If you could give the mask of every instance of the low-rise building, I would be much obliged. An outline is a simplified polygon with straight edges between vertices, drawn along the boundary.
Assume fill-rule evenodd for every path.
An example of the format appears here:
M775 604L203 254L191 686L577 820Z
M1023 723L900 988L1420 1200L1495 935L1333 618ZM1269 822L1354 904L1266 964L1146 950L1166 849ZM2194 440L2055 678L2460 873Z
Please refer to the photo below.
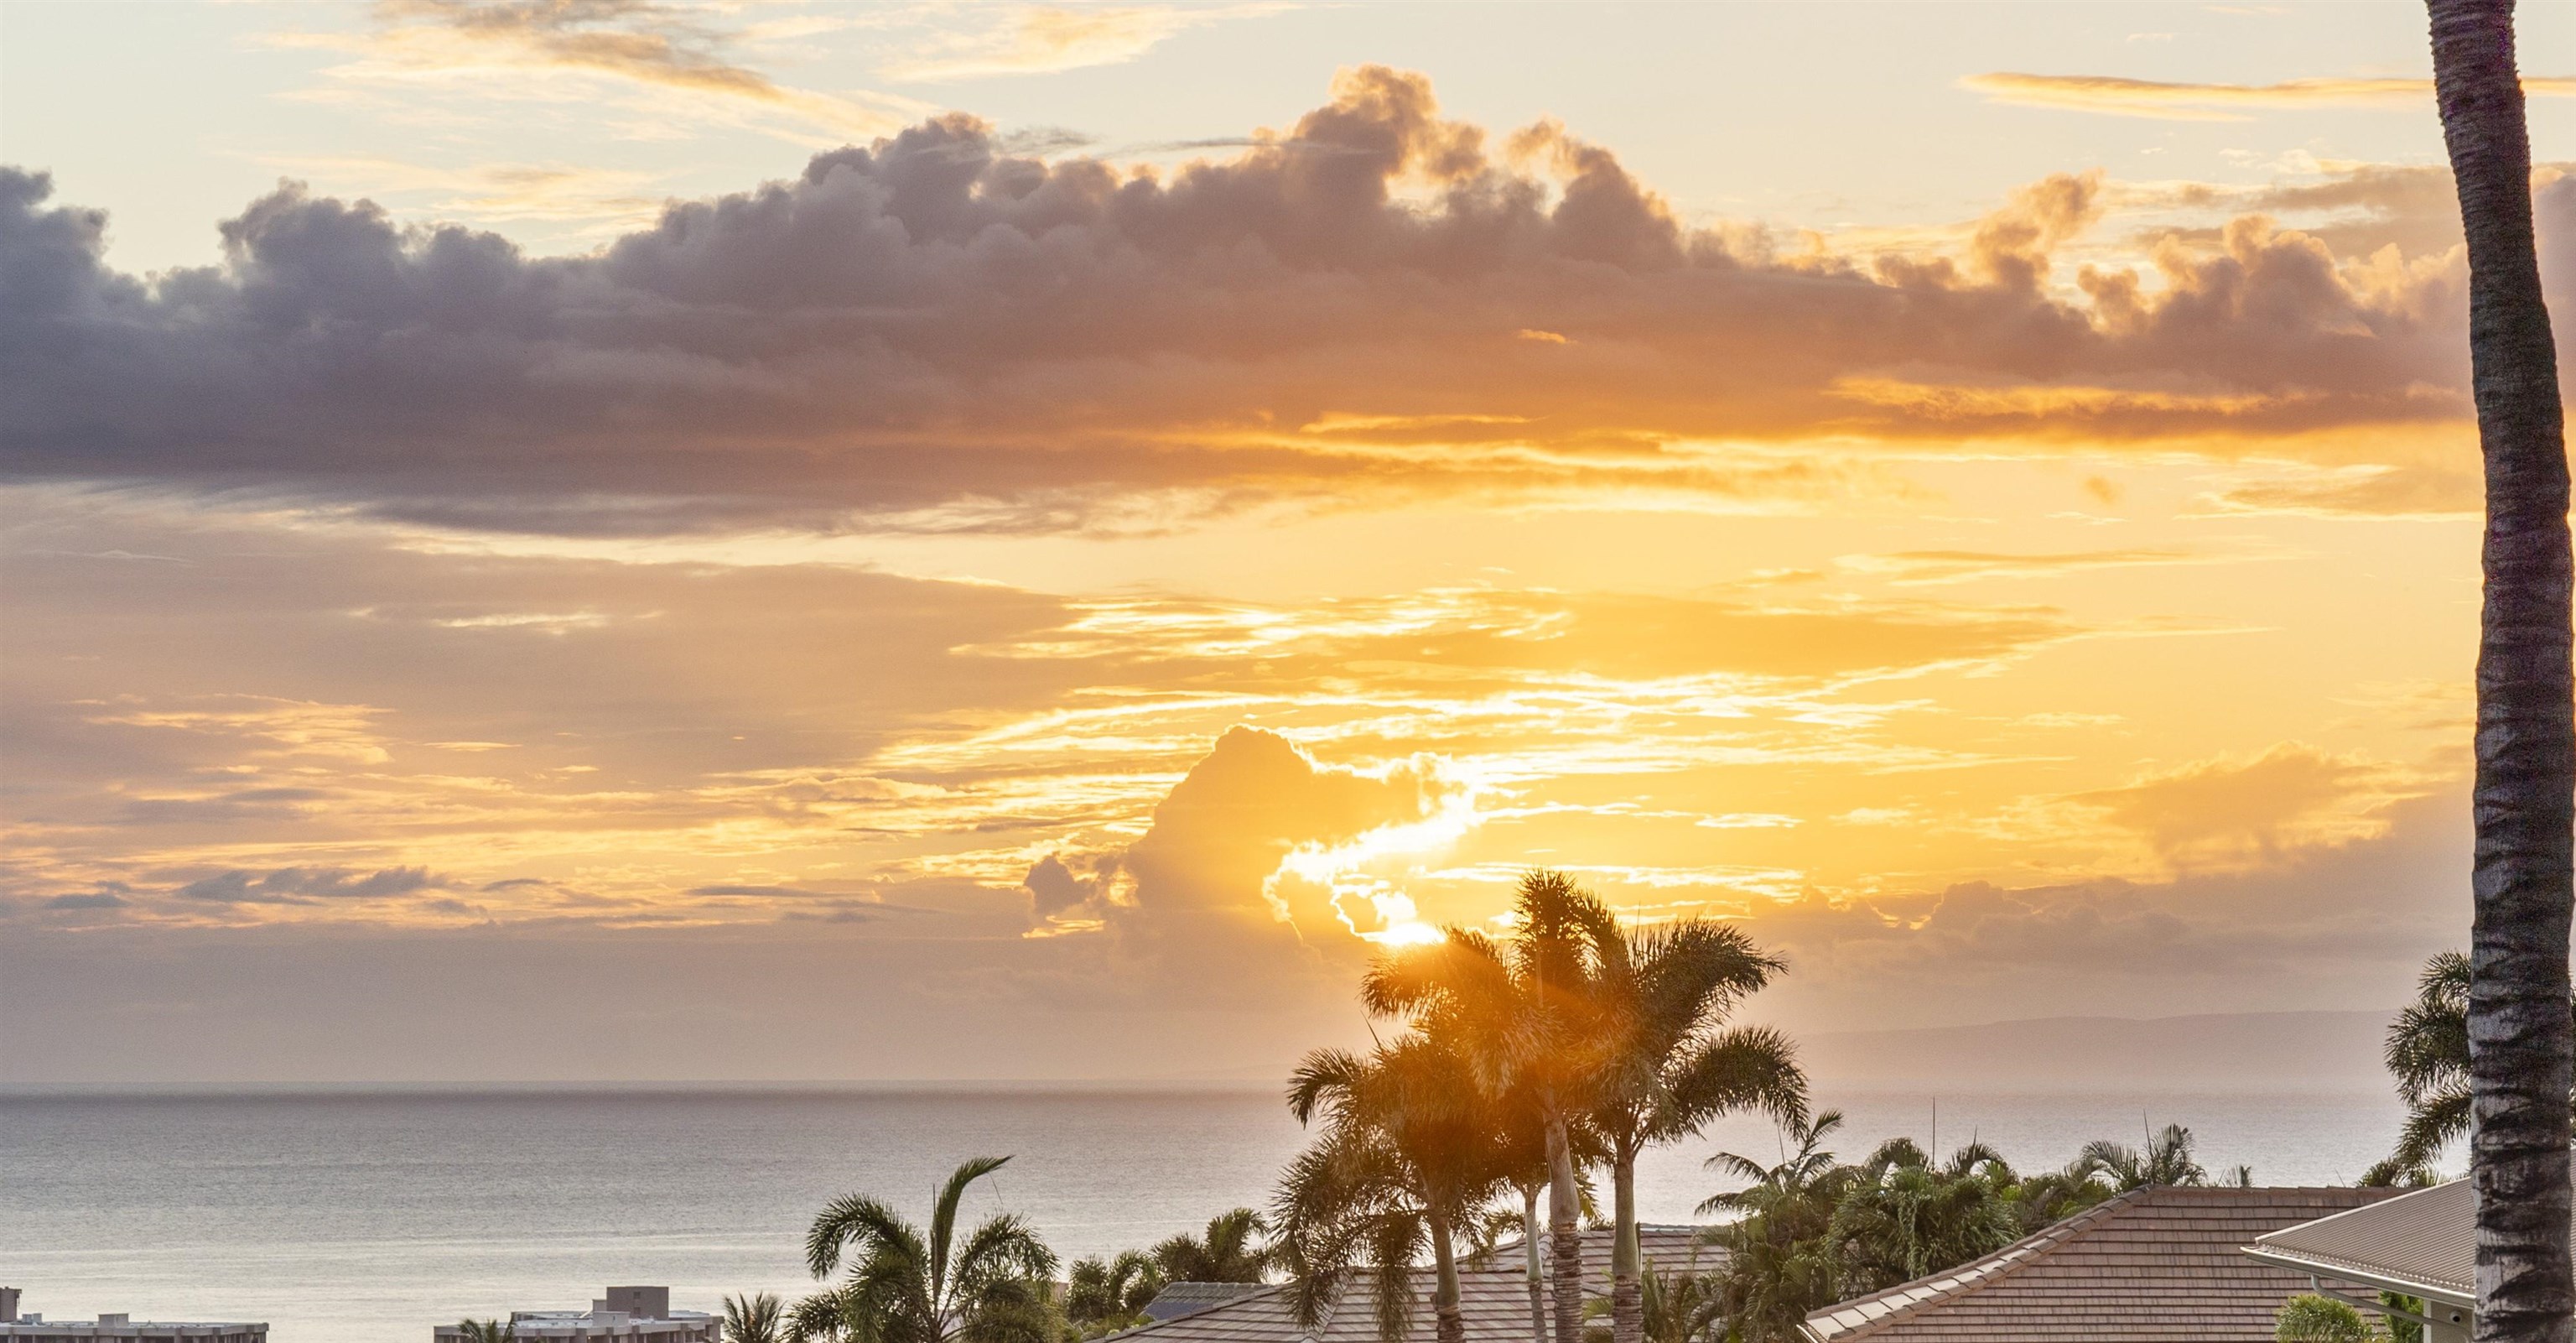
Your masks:
M2314 1289L2370 1312L2419 1323L2427 1343L2466 1343L2475 1331L2476 1202L2473 1185L2463 1179L2256 1237L2243 1253L2256 1261L2307 1276ZM2414 1298L2414 1309L2404 1309L2382 1294Z
M21 1288L0 1287L0 1339L12 1343L266 1343L266 1323L136 1322L124 1313L102 1314L93 1320L45 1320L41 1314L21 1314Z
M607 1288L587 1311L512 1311L508 1321L518 1339L534 1343L720 1343L721 1318L705 1312L670 1309L668 1286ZM460 1324L443 1324L433 1329L433 1343L465 1343L466 1333Z

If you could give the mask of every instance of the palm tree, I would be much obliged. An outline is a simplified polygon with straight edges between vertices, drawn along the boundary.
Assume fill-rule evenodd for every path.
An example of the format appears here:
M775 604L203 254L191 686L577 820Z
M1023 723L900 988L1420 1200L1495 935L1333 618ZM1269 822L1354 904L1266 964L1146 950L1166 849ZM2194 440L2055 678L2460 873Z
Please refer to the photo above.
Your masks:
M478 1322L469 1318L460 1321L458 1328L464 1338L465 1343L516 1343L515 1321L505 1324L497 1320L487 1320Z
M2383 1058L2409 1113L2392 1156L2375 1167L2365 1182L2386 1185L2431 1183L2433 1162L2447 1145L2470 1132L2472 1107L2469 1010L2472 975L2469 957L2455 951L2431 957L2419 975L2417 1000L2401 1011L2389 1029ZM2571 1021L2576 1021L2576 1000L2570 1000Z
M1835 1209L1828 1239L1841 1247L1853 1291L1878 1291L1963 1263L2008 1245L2022 1234L2014 1173L1992 1149L1974 1143L1938 1167L1908 1138L1885 1142L1864 1166Z
M1721 1152L1703 1162L1704 1168L1723 1172L1748 1182L1745 1190L1713 1195L1696 1206L1700 1216L1729 1210L1750 1213L1780 1198L1802 1194L1837 1167L1833 1152L1822 1149L1822 1142L1843 1126L1846 1118L1840 1110L1828 1109L1783 1125L1787 1137L1797 1140L1796 1151L1774 1166L1764 1166L1754 1159L1732 1152Z
M1413 1267L1427 1240L1435 1272L1434 1306L1440 1343L1464 1343L1454 1239L1502 1184L1508 1154L1484 1110L1467 1061L1444 1043L1414 1032L1363 1057L1341 1049L1310 1052L1292 1078L1288 1104L1302 1125L1324 1118L1324 1132L1288 1168L1275 1201L1280 1246L1291 1270L1299 1322L1311 1329L1360 1267L1371 1272L1380 1335L1384 1343L1401 1343L1409 1329L1414 1298Z
M1821 1144L1844 1124L1840 1111L1828 1110L1783 1127L1797 1147L1771 1167L1733 1152L1721 1152L1704 1164L1750 1182L1743 1190L1715 1195L1698 1205L1700 1214L1729 1211L1743 1214L1733 1223L1708 1234L1728 1251L1722 1266L1712 1277L1718 1300L1731 1322L1733 1343L1794 1343L1803 1317L1816 1308L1842 1298L1840 1261L1828 1237L1834 1213L1860 1169L1842 1165Z
M2106 1200L2121 1192L2103 1179L2099 1166L2080 1156L2063 1169L2026 1176L2020 1181L2018 1196L2021 1212L2021 1230L2028 1235Z
M2194 1141L2190 1130L2178 1124L2168 1124L2163 1130L2149 1135L2144 1149L2135 1149L2107 1140L2096 1140L2085 1145L2073 1168L2107 1176L2118 1192L2158 1186L2207 1186L2208 1172L2193 1156Z
M723 1300L724 1312L723 1343L782 1343L782 1309L780 1299L769 1292L745 1297L728 1295Z
M2485 587L2477 677L2474 897L2469 1004L2472 1179L2477 1189L2478 1337L2563 1343L2576 1316L2576 1273L2571 1261L2570 1083L2576 1079L2576 1033L2567 1011L2571 904L2576 902L2576 680L2571 674L2571 585L2576 579L2567 520L2570 490L2554 344L2537 265L2531 203L2528 129L2515 59L2513 0L2428 0L2437 104L2460 201L2467 247L2473 384L2486 482Z
M1641 1295L1643 1329L1646 1343L1711 1343L1722 1336L1727 1318L1714 1276L1682 1270L1660 1271L1649 1269L1643 1277Z
M807 1238L807 1267L817 1280L830 1276L848 1255L851 1271L845 1285L805 1298L790 1315L791 1340L848 1337L875 1343L1048 1343L1054 1338L1046 1288L1058 1260L1017 1215L1004 1213L985 1220L960 1242L956 1236L958 1206L968 1186L1006 1164L1008 1157L984 1157L961 1164L936 1194L927 1236L873 1197L851 1194L834 1201L816 1218Z
M1237 1208L1209 1220L1203 1238L1180 1233L1156 1245L1151 1254L1165 1281L1262 1283L1271 1259L1269 1250L1255 1242L1270 1229L1259 1213L1252 1208Z
M1146 1307L1168 1281L1154 1258L1140 1251L1128 1250L1111 1259L1092 1257L1075 1262L1069 1270L1063 1307L1066 1317L1087 1336L1110 1329L1130 1327L1141 1317Z
M2471 1065L2468 1016L2471 969L2467 956L2458 952L2442 952L2430 959L2419 975L2417 1000L2401 1011L2389 1029L2384 1051L2384 1061L2409 1112L2394 1152L2383 1165L2400 1174L2430 1166L2445 1146L2468 1132L2471 1118L2470 1069Z
M1728 1028L1725 1021L1736 1002L1765 986L1784 963L1759 951L1741 929L1702 919L1685 919L1650 929L1622 931L1613 920L1593 945L1591 1019L1597 1024L1599 1066L1587 1089L1587 1120L1609 1150L1613 1186L1612 1311L1614 1343L1643 1343L1641 1263L1635 1195L1636 1162L1644 1149L1695 1134L1714 1117L1750 1109L1766 1110L1781 1124L1797 1124L1806 1114L1805 1083L1787 1038L1768 1028Z
M1615 918L1563 874L1535 870L1523 877L1515 896L1515 932L1509 952L1475 931L1448 927L1440 944L1376 963L1363 981L1362 1001L1373 1015L1404 1017L1426 1033L1454 1043L1474 1068L1486 1096L1523 1095L1538 1117L1548 1171L1548 1231L1555 1343L1583 1343L1581 1317L1583 1294L1576 1131L1580 1128L1596 1063L1591 987L1592 948L1616 937Z

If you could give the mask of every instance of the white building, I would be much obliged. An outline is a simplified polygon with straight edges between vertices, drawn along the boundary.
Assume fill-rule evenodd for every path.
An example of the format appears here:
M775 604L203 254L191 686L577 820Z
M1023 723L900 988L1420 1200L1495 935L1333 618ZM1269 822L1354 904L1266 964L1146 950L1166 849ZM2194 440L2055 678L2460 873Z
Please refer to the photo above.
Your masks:
M720 1343L721 1319L709 1313L670 1309L668 1287L607 1287L605 1296L594 1300L589 1311L513 1311L509 1321L518 1339L532 1343ZM435 1327L432 1343L463 1343L465 1332L455 1323Z
M102 1314L95 1320L45 1321L41 1314L20 1313L21 1289L0 1286L0 1340L15 1343L266 1343L266 1323L214 1323L134 1322L124 1313Z

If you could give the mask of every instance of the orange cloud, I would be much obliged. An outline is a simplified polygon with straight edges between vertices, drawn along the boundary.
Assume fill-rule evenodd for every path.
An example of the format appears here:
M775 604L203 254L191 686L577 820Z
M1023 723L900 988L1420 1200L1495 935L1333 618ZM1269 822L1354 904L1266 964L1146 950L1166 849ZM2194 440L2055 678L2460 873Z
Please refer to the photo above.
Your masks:
M1983 93L1993 102L2169 120L2236 121L2250 119L2237 109L2284 109L2429 100L2433 90L2430 79L2394 77L2329 77L2294 79L2266 85L2154 81L2114 76L1991 72L1961 78L1960 87ZM2529 96L2576 96L2576 78L2525 77L2522 85Z

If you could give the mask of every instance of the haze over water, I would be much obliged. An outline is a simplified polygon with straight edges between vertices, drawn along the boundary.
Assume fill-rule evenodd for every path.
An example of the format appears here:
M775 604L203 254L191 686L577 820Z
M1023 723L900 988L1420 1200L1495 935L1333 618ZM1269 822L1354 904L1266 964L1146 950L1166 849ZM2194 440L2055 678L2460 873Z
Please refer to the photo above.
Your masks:
M274 1343L424 1343L432 1325L522 1309L580 1307L608 1283L669 1283L677 1307L714 1310L723 1292L809 1290L800 1262L803 1229L826 1199L855 1190L882 1196L918 1219L937 1180L968 1155L1014 1154L1001 1176L969 1196L974 1218L1005 1208L1025 1214L1065 1259L1147 1245L1232 1206L1261 1203L1301 1135L1270 1089L1124 1091L952 1088L818 1091L562 1091L0 1097L0 1280L27 1288L26 1308L59 1320L124 1310L137 1318L267 1320ZM2142 1121L2190 1125L2213 1173L2251 1162L2261 1184L2350 1182L2383 1150L2400 1117L2386 1095L2232 1095L1941 1096L1941 1148L1981 1137L2025 1170L2062 1164L2092 1137L2138 1142ZM1655 1153L1641 1171L1641 1211L1649 1221L1684 1221L1716 1186L1698 1165L1722 1147L1761 1157L1777 1147L1767 1122L1748 1118L1714 1125L1706 1139ZM1826 1093L1851 1119L1837 1150L1851 1160L1895 1133L1928 1139L1932 1096Z

